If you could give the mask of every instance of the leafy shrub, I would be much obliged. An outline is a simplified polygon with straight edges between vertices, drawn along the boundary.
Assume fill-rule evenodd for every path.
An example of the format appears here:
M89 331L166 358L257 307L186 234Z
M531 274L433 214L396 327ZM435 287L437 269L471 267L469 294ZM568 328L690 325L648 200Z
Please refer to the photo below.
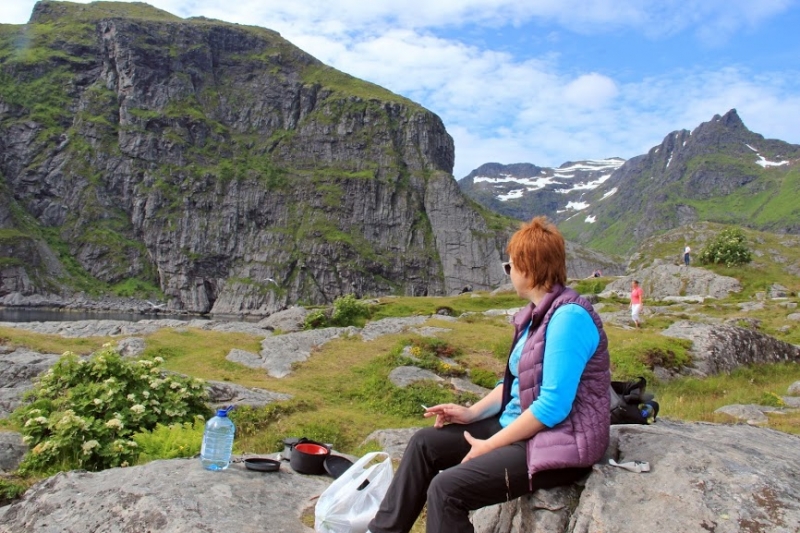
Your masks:
M315 329L325 327L329 325L329 319L327 314L324 310L320 309L316 309L308 313L304 321L304 329Z
M598 294L604 290L605 283L595 279L590 279L586 280L581 280L576 283L571 287L580 294Z
M758 403L762 405L774 407L785 407L785 403L781 396L773 392L764 392L761 396Z
M133 434L155 429L159 423L166 425L193 421L196 416L206 416L209 411L204 402L206 394L202 380L164 373L156 366L164 361L159 357L134 361L122 359L109 343L104 348L85 361L69 351L38 380L26 397L29 402L15 410L11 417L21 428L23 440L30 448L20 466L20 472L51 472L70 469L99 470L116 466L126 466L136 462L139 451Z
M201 416L197 416L193 422L185 422L181 424L173 424L169 425L159 424L152 430L139 432L132 436L133 441L137 444L139 453L137 462L144 463L158 459L168 459L184 457L192 457L200 452L203 434L205 426L205 419Z
M704 247L699 256L701 263L706 264L724 264L728 267L736 266L748 263L752 260L752 255L745 242L745 237L742 231L737 228L729 228L720 232L715 239Z
M352 293L338 298L334 301L331 319L332 324L338 326L363 325L363 319L369 318L370 312L369 306L355 298Z
M11 479L0 478L0 506L6 505L18 498L27 490L26 484L22 482L17 482Z
M317 309L310 312L306 317L304 323L304 329L314 329L331 326L337 326L341 327L352 326L363 326L366 320L371 315L371 311L368 305L358 300L353 295L350 294L337 298L334 302L332 310Z

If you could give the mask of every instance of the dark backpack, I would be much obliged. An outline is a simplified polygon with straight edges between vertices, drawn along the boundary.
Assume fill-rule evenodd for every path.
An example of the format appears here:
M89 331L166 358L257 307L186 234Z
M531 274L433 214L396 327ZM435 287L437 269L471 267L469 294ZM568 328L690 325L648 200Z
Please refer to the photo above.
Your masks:
M611 424L651 424L656 421L659 410L659 404L653 400L654 394L646 392L646 381L643 376L631 381L612 381L609 393L611 398Z

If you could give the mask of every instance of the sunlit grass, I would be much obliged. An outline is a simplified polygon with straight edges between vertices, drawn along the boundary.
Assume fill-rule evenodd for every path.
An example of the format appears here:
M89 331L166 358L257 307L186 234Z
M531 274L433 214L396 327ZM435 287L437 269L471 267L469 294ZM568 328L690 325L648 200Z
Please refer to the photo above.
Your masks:
M105 337L68 338L57 335L50 335L37 333L17 328L0 327L0 342L12 348L25 348L36 352L61 355L68 350L81 355L87 355L101 348L103 344L115 341L119 338Z

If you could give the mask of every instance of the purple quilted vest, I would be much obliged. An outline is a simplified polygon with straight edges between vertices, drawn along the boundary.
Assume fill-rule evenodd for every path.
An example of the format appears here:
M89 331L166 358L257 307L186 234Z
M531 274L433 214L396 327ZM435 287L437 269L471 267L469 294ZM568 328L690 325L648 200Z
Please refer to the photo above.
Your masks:
M524 345L519 364L519 388L521 408L526 410L540 393L545 346L545 332L550 319L558 307L565 304L577 304L587 310L597 327L600 338L597 349L588 362L582 374L573 406L567 418L555 427L542 430L528 441L527 450L528 469L530 475L539 471L562 468L590 466L603 457L609 442L610 414L610 400L609 396L610 376L608 342L601 320L589 302L579 296L574 290L556 284L537 306L530 304L515 315L515 343L530 321L531 326L529 335ZM507 366L504 382L504 392L501 413L509 400L513 378Z

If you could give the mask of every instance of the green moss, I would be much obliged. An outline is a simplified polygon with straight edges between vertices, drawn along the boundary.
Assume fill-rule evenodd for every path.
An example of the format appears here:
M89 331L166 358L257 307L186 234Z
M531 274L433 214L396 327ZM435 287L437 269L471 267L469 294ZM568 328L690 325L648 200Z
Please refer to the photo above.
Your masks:
M315 63L306 67L302 73L302 80L307 83L319 85L334 92L342 93L350 97L356 97L363 100L377 100L401 104L412 107L420 111L424 110L419 105L401 96L395 94L382 87L351 76L321 63Z
M17 242L23 239L27 239L28 235L20 230L12 228L0 228L0 243L7 244L13 242Z
M163 298L163 294L158 286L154 285L151 281L131 278L122 281L110 287L111 292L121 297L138 297L142 298L155 297L159 299Z

